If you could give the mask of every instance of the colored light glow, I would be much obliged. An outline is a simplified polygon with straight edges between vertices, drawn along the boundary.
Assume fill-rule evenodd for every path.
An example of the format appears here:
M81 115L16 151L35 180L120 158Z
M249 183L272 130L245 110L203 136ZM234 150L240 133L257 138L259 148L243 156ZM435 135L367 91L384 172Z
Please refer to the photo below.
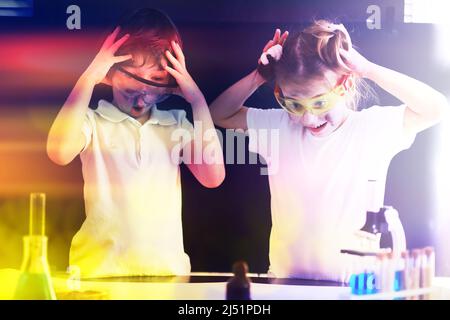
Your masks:
M138 300L148 300L155 299L162 300L166 299L185 300L221 300L225 299L226 282L181 283L168 281L158 282L131 282L109 281L80 281L80 289L77 291L72 291L67 284L68 276L59 275L52 277L57 299L87 299L112 299L125 300L129 299ZM300 300L304 299L323 300L349 299L349 288L345 287L331 286L307 286L272 284L252 283L252 297L256 300ZM0 299L11 299L19 274L18 270L10 269L0 269L0 283L2 283L2 290L0 290Z
M433 178L435 183L435 215L433 218L434 223L432 225L434 240L436 244L437 264L437 270L438 274L446 275L450 275L450 250L447 244L450 242L450 235L448 232L450 225L450 200L448 196L448 190L450 190L450 171L449 167L450 159L450 119L448 116L439 126L439 131L437 135L438 140L434 154Z
M17 17L29 17L33 16L33 0L0 0L0 16Z
M40 190L56 196L69 196L78 195L82 189L82 180L80 172L55 165L48 158L46 152L46 141L48 132L57 110L53 107L47 107L34 105L30 107L16 106L12 108L0 106L2 113L0 119L0 136L5 138L0 143L0 159L2 159L2 165L0 169L0 197L4 198L17 196L22 197L35 190Z
M450 10L450 2L447 0L405 0L404 11L404 23L448 23L448 13Z
M450 249L447 244L450 242L450 235L448 231L450 227L450 199L448 196L448 190L450 190L450 171L449 167L450 159L450 109L441 123L436 127L435 146L432 152L434 159L434 164L431 168L435 194L434 214L431 226L430 226L433 235L436 248L437 266L437 275L450 275ZM447 99L450 100L450 80L448 76L450 65L450 24L441 24L435 26L434 39L435 46L433 50L436 62L444 71L444 75L440 80L443 85ZM447 10L443 13L447 13L450 8L450 2L449 0Z
M45 33L30 33L4 34L0 36L0 42L9 44L0 50L0 58L3 62L0 66L0 72L2 76L0 80L0 97L20 97L25 92L31 96L35 93L42 94L46 92L50 94L57 90L72 88L77 79L87 67L98 51L106 34L102 32L93 32L81 35L75 35L64 33L51 32Z

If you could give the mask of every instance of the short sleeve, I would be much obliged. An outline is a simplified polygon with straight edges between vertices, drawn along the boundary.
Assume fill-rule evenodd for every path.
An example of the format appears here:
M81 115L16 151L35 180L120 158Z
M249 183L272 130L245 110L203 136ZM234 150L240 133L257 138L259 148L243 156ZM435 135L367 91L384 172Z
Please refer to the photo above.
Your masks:
M177 122L177 130L182 130L181 134L179 135L181 140L181 147L183 147L193 139L194 131L194 127L192 123L188 119L184 110L171 110L171 111Z
M249 140L249 151L265 156L271 152L267 149L271 144L269 140L274 136L279 137L278 133L274 134L273 130L279 131L283 125L283 117L286 116L285 111L281 109L264 109L248 108L247 115L247 124Z
M415 140L415 133L407 134L404 128L404 115L406 107L404 104L400 106L388 106L384 107L378 106L374 106L368 109L363 110L364 114L364 125L369 135L368 142L371 143L373 148L379 152L385 153L389 156L393 156L401 151L409 148Z
M82 149L81 152L83 152L87 149L90 144L92 140L93 129L95 120L94 119L94 112L92 109L88 109L82 126L82 133L85 138L85 144Z

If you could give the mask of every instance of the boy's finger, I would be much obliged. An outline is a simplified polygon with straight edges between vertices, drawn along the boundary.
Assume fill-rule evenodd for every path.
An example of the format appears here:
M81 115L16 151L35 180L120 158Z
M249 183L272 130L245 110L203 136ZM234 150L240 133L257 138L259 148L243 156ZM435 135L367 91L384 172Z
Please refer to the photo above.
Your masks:
M114 41L114 40L117 36L119 33L121 28L119 27L121 26L117 26L111 34L112 35L110 35L113 41Z
M172 46L176 55L176 56L178 60L181 64L184 68L185 66L185 58L184 53L183 53L181 48L177 42L173 41L172 42Z
M166 50L166 56L172 64L177 71L181 73L181 72L183 69L182 65L181 64L170 52L171 51Z
M120 56L115 56L114 59L114 63L118 63L132 59L134 57L130 54L126 55Z
M112 85L111 81L109 77L105 76L100 83L107 85L112 86Z
M165 68L177 81L181 79L182 78L182 74L176 70L168 66L165 66Z
M127 41L130 36L131 35L127 34L123 36L118 40L110 47L110 51L114 54L120 47L121 46L122 46L125 41Z
M118 34L120 30L120 28L121 27L117 26L112 33L108 35L102 46L102 48L109 48L114 42L114 41Z

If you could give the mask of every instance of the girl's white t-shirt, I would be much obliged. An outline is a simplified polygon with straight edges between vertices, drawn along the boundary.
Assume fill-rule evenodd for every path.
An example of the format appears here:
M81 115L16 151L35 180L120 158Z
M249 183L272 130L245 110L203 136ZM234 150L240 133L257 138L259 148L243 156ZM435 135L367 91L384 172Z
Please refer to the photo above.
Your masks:
M406 136L403 126L405 105L397 107L384 107L376 106L356 112L352 111L341 127L327 137L315 137L299 123L295 123L283 109L259 109L249 108L247 115L249 142L249 150L260 154L267 162L271 199L272 228L270 238L270 272L279 277L290 277L342 281L348 268L344 255L340 253L340 249L351 248L356 241L354 233L364 225L366 214L367 190L368 180L377 180L379 193L383 195L389 162L400 151L409 148L415 139L415 135Z

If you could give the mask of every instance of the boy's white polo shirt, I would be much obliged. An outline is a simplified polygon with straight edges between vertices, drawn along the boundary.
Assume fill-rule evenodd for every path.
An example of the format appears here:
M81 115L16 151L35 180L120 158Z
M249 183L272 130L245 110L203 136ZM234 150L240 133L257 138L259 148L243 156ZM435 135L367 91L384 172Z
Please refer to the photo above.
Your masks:
M80 154L84 184L84 191L86 218L81 228L73 238L70 253L70 265L79 267L82 276L87 277L118 275L158 275L187 274L191 271L189 258L184 251L181 212L182 204L179 162L179 153L172 150L188 140L177 139L172 133L180 127L193 133L193 125L187 120L185 111L181 110L162 111L153 106L149 120L142 125L135 119L122 112L112 104L101 99L96 110L89 109L83 127L83 133L86 138L86 145Z

